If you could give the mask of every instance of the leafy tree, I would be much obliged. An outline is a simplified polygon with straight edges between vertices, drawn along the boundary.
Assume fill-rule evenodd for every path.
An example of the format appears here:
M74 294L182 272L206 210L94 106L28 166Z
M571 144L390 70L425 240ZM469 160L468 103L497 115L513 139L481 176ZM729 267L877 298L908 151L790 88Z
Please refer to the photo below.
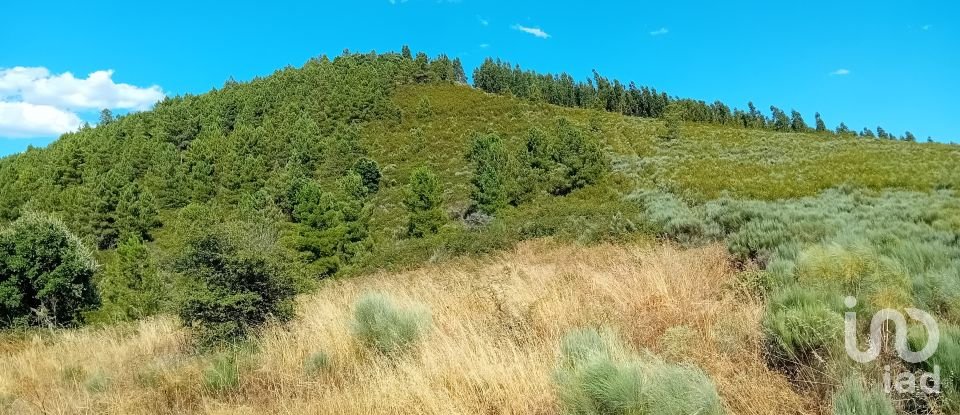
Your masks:
M83 322L83 313L100 304L92 279L98 267L92 255L74 235L58 220L37 213L27 213L6 229L0 232L0 328L44 324L54 326L75 325Z
M272 319L284 321L293 316L293 297L295 293L292 283L279 269L268 262L259 253L237 247L236 243L218 231L204 230L188 242L176 266L187 280L189 287L182 302L178 305L178 313L185 325L197 332L201 345L212 346L246 336Z
M421 167L414 170L410 177L404 198L404 203L410 216L408 222L407 235L413 237L420 237L437 232L444 221L444 216L441 209L442 195L439 180L431 170L425 167Z

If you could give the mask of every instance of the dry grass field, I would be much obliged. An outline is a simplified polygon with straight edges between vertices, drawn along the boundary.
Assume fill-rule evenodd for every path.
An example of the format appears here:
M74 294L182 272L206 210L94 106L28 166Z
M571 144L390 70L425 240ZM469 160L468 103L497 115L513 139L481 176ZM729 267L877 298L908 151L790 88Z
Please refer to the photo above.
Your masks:
M740 414L818 412L793 391L785 377L770 371L763 362L761 326L762 304L739 285L724 248L716 245L686 250L666 245L604 245L588 247L533 241L484 259L460 259L401 273L382 273L325 282L315 293L300 299L297 319L285 328L273 327L242 348L212 356L193 353L186 336L172 318L158 318L124 326L40 332L5 340L0 352L0 408L8 413L32 414L114 413L119 414L279 414L283 413L350 414L476 414L480 413L553 414L563 411L554 382L561 337L572 328L605 327L615 331L634 352L652 352L672 363L701 367L713 381L727 411ZM427 307L432 317L427 333L411 348L386 356L357 343L350 327L355 301L366 292L384 293L401 305Z

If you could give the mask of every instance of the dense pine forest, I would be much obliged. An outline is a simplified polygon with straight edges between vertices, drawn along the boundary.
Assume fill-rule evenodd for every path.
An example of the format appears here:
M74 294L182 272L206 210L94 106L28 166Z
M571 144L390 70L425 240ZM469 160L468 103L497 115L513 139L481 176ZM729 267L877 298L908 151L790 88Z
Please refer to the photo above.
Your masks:
M206 93L166 98L149 111L116 116L105 110L98 123L64 135L48 147L0 158L0 413L211 413L240 408L257 413L301 412L315 404L327 413L734 413L935 414L960 412L960 163L959 147L864 128L859 134L842 123L830 130L818 112L810 126L799 112L704 103L599 75L580 83L571 76L540 74L491 58L472 72L472 87L460 60L413 53L405 46L401 53L345 53L333 59L323 56L248 82L233 81ZM856 311L862 333L880 309L924 309L939 322L939 347L932 358L915 364L887 357L860 365L844 351L844 312ZM886 393L881 379L892 373L939 373L941 393ZM918 350L928 338L914 326L905 341ZM473 354L451 358L459 343ZM372 399L355 396L368 386Z

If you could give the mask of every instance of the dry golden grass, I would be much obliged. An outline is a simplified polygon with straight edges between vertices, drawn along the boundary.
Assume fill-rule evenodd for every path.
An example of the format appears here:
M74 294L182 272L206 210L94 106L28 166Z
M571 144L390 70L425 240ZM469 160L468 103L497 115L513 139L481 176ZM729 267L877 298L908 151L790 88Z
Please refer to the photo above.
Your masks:
M39 334L18 344L0 347L0 410L29 414L103 413L146 414L199 413L222 414L476 414L480 413L551 414L562 412L551 382L561 336L572 327L605 325L615 330L635 349L648 349L670 359L699 365L712 377L730 413L803 413L811 405L792 391L787 380L764 367L760 343L761 303L737 291L736 277L721 246L684 250L669 246L560 246L541 241L521 244L513 250L483 260L462 259L398 274L385 273L325 282L316 293L301 299L298 318L285 329L269 328L248 351L239 353L239 385L221 392L204 387L203 374L214 358L190 354L184 334L171 319L161 318L126 327ZM428 336L404 354L389 358L367 351L350 337L351 305L364 291L386 292L401 303L425 303L433 314L433 326ZM331 360L328 368L312 375L305 370L305 361L316 352L325 352ZM687 326L670 332L684 335L662 336L669 328Z

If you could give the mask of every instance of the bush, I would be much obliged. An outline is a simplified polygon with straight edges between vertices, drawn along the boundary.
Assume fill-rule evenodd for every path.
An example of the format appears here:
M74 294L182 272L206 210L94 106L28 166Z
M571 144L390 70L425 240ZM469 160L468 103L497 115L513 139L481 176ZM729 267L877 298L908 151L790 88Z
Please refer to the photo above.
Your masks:
M379 164L375 161L366 157L360 157L354 165L353 170L361 177L363 185L367 190L368 193L376 193L379 189L382 176Z
M424 335L429 327L431 320L429 313L424 309L420 308L406 309L397 307L392 299L383 294L375 293L366 293L354 304L354 318L352 324L353 333L359 342L384 354L390 354L402 351L408 348Z
M195 330L199 335L201 344L207 346L242 338L271 319L282 321L292 317L294 288L290 280L258 254L239 249L231 240L215 231L207 231L188 243L186 249L177 266L187 279L188 289L178 311L185 325Z
M432 171L424 166L415 170L411 175L405 196L404 203L410 215L407 228L407 235L413 237L420 237L437 233L444 220L444 216L441 209L442 195L438 178Z
M313 377L327 370L330 366L330 357L324 352L320 351L312 354L307 359L304 365L304 370L308 376Z
M862 415L866 414L875 415L894 415L897 413L889 398L882 390L874 388L866 388L859 379L851 379L846 381L838 392L834 395L833 402L833 414L838 415Z
M840 344L844 324L843 317L828 306L821 295L809 289L793 286L776 293L770 301L763 321L763 325L769 341L774 347L775 357L792 361L813 354L820 354L831 351L834 346Z
M712 381L700 370L693 367L670 364L652 356L640 358L626 354L622 346L608 330L580 329L569 333L561 340L561 363L555 375L555 381L561 404L568 414L723 414L723 407Z
M48 324L59 326L80 324L83 320L83 313L99 304L99 299L92 280L98 266L90 253L83 245L60 221L40 214L28 213L0 233L0 328L15 326Z
M941 323L939 327L940 333L940 340L937 350L932 356L922 363L925 371L932 372L938 367L940 372L942 393L942 404L947 413L955 413L960 412L960 327ZM916 325L909 338L909 342L912 350L921 350L927 342L927 332Z
M203 372L203 387L209 391L216 393L220 393L234 389L238 387L240 383L240 372L238 358L240 357L235 353L229 352L216 355L210 365Z

